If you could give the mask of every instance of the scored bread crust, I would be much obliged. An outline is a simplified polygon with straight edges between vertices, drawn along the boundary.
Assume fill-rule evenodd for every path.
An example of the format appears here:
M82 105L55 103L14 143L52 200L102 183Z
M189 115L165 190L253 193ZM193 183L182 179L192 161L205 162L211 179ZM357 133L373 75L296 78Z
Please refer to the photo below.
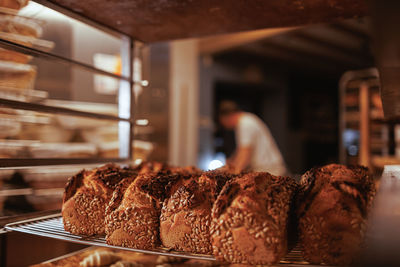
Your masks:
M165 200L161 213L160 220L160 237L163 245L168 248L172 248L179 251L183 251L206 254L210 254L211 250L209 239L209 233L208 229L210 216L209 212L211 209L211 201L204 193L199 184L193 180L188 185L180 187L169 199Z
M270 264L277 263L287 253L287 234L290 206L293 198L297 189L297 185L295 181L288 177L277 177L265 172L260 173L248 173L236 179L230 181L224 186L213 207L212 212L212 221L210 230L213 253L217 260L233 263L250 264Z
M104 225L105 211L106 206L110 200L115 187L122 179L136 175L136 173L128 169L122 169L114 164L108 164L88 171L83 170L69 179L66 186L63 197L62 213L64 229L72 234L89 236L94 235L104 235L105 231Z
M198 177L196 177L188 183L183 185L169 198L164 201L160 218L160 236L162 243L165 247L174 249L180 251L205 254L212 254L209 229L211 222L211 208L218 194L226 182L234 177L234 175L219 171L210 171L204 173Z
M300 190L298 200L299 234L299 238L304 258L308 261L314 264L345 265L351 264L358 254L363 243L363 237L365 233L367 216L372 204L373 198L375 194L375 186L372 178L369 173L367 168L359 166L346 166L335 164L331 164L320 168L314 168L307 172L303 175L300 184Z
M105 226L106 230L106 242L111 245L117 245L134 248L143 249L149 249L157 247L160 243L159 238L159 220L162 201L170 195L171 190L176 190L176 187L184 180L189 179L189 176L168 172L157 172L143 173L139 174L133 182L129 183L130 181L123 182L118 185L108 206L106 212Z

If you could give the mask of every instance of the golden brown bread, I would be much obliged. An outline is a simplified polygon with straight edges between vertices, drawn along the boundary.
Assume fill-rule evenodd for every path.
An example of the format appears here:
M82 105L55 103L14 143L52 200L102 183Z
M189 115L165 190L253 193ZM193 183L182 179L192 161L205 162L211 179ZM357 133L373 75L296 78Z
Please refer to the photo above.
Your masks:
M31 59L31 56L20 53L14 51L1 48L0 49L0 60L9 61L25 64Z
M351 263L357 256L363 241L363 236L365 232L367 215L372 203L373 198L375 194L375 186L367 168L359 166L351 167L336 164L332 164L319 168L314 168L303 175L300 184L300 191L298 201L298 208L300 243L303 248L303 255L305 259L312 263L319 264L346 265Z
M2 7L19 10L29 4L29 0L0 0L0 7Z
M162 243L165 247L187 252L207 254L212 254L212 249L210 239L209 228L211 221L211 208L218 194L226 182L233 177L233 175L218 171L204 172L200 177L192 176L193 179L188 183L183 185L169 198L165 200L162 209L160 219L160 236Z
M63 198L62 215L65 230L78 235L100 235L105 233L104 222L106 206L110 200L116 185L122 180L128 177L135 177L137 172L127 169L122 169L114 164L108 164L89 171L83 170L76 175L70 178L66 186Z
M218 260L232 263L251 264L270 264L277 263L287 253L287 230L290 205L296 191L297 185L293 179L286 177L277 177L265 172L263 173L249 173L233 180L227 182L214 204L212 211L212 220L210 233L214 256Z
M119 260L121 258L114 253L110 251L95 251L80 262L79 266L84 267L95 267L109 265Z
M106 240L108 244L114 245L118 245L135 248L146 249L154 248L160 244L159 237L159 220L162 201L169 195L172 190L175 191L181 182L191 177L179 174L175 174L169 172L152 172L139 174L137 178L133 181L127 180L118 185L107 208L107 214L105 222L106 228Z

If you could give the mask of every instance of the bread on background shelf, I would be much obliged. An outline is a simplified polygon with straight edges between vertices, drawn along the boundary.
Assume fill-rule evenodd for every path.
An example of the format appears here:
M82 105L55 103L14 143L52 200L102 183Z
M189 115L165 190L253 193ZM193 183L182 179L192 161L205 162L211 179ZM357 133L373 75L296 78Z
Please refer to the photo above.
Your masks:
M28 5L29 1L30 0L0 0L0 7L8 8L18 10Z

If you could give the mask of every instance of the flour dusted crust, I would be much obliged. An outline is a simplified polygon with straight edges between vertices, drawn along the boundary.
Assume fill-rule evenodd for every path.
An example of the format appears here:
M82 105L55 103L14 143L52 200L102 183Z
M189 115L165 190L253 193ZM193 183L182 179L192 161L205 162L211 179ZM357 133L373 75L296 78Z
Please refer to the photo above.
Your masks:
M252 264L270 264L277 263L287 252L287 233L289 214L291 202L297 189L295 181L287 177L277 177L265 172L263 173L249 173L230 181L224 186L213 207L212 212L212 220L210 232L214 256L219 260L231 263Z
M174 174L168 171L166 172L152 172L139 174L137 178L132 182L128 180L119 184L116 189L110 202L106 212L107 214L105 222L106 232L106 243L113 245L117 245L134 248L147 249L155 248L160 244L159 237L159 220L162 201L169 196L171 191L175 189L181 181L189 178L180 174Z
M108 164L89 171L83 170L74 176L70 178L66 186L63 198L62 215L65 230L77 235L84 235L88 236L95 235L101 235L105 233L104 223L105 213L105 209L112 196L114 190L117 184L122 180L128 177L135 177L137 173L128 169L122 169L118 166L114 164Z
M369 174L367 168L359 166L349 167L336 164L332 164L319 168L314 168L303 175L300 185L299 202L298 209L300 242L303 248L303 255L306 260L314 264L345 265L350 264L357 256L363 242L363 238L366 228L366 221L368 213L371 207L373 198L375 194L375 186L373 180Z
M209 229L211 222L211 209L214 202L223 185L234 176L224 172L216 171L212 171L192 176L190 183L183 185L169 198L165 200L162 208L160 220L160 237L163 245L168 248L172 248L179 251L183 251L195 253L208 254L212 254Z

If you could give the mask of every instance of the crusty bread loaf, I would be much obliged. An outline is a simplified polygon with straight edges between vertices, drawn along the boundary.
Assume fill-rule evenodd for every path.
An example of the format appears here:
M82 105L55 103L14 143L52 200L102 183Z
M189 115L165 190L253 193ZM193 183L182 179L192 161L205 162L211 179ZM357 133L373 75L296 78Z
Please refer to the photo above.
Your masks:
M0 7L2 7L19 10L29 4L29 0L0 0Z
M119 260L120 258L119 256L112 252L108 251L96 251L91 254L82 260L79 265L81 267L93 267L104 266L109 265Z
M89 171L83 170L76 175L70 178L66 186L63 198L62 215L65 230L78 235L91 235L104 234L105 230L104 226L105 208L111 198L116 185L125 178L130 177L135 177L137 173L128 169L122 169L114 164L108 164Z
M375 187L367 168L363 167L348 167L336 164L332 164L319 168L314 168L303 175L300 184L300 191L298 199L299 232L300 244L302 245L304 258L311 263L318 264L322 263L336 265L343 265L350 264L357 256L363 241L363 237L366 226L366 220L375 192Z
M287 230L288 220L291 202L296 191L297 186L295 181L287 177L277 177L265 172L263 173L249 173L226 183L213 206L212 213L212 220L210 233L214 256L218 260L232 263L253 264L268 264L277 263L287 253Z
M175 191L181 181L185 180L191 177L179 174L173 174L168 171L166 172L151 172L139 174L137 178L131 183L127 180L118 185L108 206L106 212L107 214L105 222L106 228L106 240L108 244L135 248L146 249L154 248L160 244L159 237L159 220L162 201L169 196L171 189Z
M183 185L169 198L165 200L162 209L160 219L160 236L162 243L165 247L187 252L207 254L212 254L212 249L210 239L209 228L211 221L211 208L218 194L226 182L234 176L230 174L218 171L204 172L198 179L191 180L190 183Z

